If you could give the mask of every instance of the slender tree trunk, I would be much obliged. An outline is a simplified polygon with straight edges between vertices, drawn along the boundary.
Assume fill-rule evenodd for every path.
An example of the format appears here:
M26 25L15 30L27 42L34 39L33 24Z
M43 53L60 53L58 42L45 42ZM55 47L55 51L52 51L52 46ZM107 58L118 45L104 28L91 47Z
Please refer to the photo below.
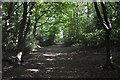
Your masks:
M30 33L30 28L31 20L32 10L34 7L34 3L31 3L31 8L29 10L29 14L30 12L28 19L28 20L24 34L23 39L23 45L24 49L23 47L23 52L24 54L26 43L26 38L29 31Z
M18 39L18 47L17 45L18 52L21 51L23 51L23 34L25 27L27 15L27 6L28 8L27 2L23 2L25 3L22 5L24 5L23 18L20 25Z
M89 11L90 13L89 6L89 2L87 2L87 16L89 19Z
M106 31L105 34L105 44L106 54L106 58L105 67L108 67L109 66L113 68L112 63L112 58L110 50L110 43L111 29L111 25L108 19L106 8L104 3L102 1L101 4L104 17L105 24L103 21L103 18L102 18L97 5L97 2L94 2L94 5L97 15L102 26L105 30Z
M111 66L112 64L112 56L110 50L110 31L107 31L105 34L105 40L106 52L106 61L105 65L107 66Z
M79 24L78 20L79 14L78 15L79 10L79 6L77 2L76 11L76 27L75 38L76 42L75 43L79 42L78 41L78 32L79 34L78 29L79 31L78 27L79 29L78 25L79 27L78 23Z
M35 37L37 25L38 21L37 17L35 17L35 21L34 25L33 34Z
M25 30L24 37L24 42L27 36L27 34L29 31L30 30L31 18L32 12L33 14L32 9L34 8L34 4L36 4L32 2L31 4L31 8L29 10L29 14L30 12L28 19L27 26Z
M106 8L105 4L102 2L101 3L101 4L103 12L105 22L108 28L106 31L105 35L105 39L106 49L106 66L111 66L112 64L112 55L110 51L111 51L110 48L111 44L110 46L111 41L110 43L111 30L111 25L109 20L108 19Z

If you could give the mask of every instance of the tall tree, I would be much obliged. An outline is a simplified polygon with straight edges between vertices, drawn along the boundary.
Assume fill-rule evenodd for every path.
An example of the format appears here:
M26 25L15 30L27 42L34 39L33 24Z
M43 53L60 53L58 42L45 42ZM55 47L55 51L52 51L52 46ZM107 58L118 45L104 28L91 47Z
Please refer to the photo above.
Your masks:
M32 14L33 12L32 11L34 7L35 3L33 2L28 4L30 4L30 7L28 11L29 12L28 21L26 23L26 27L24 32L23 41L23 48L24 46L23 50L24 49L23 51L25 51L26 44L26 40L28 32L30 32L31 20Z
M26 23L27 13L27 9L28 7L27 2L24 2L23 6L24 8L23 13L22 20L20 24L19 29L18 42L18 47L17 45L18 52L21 51L23 51L23 35Z
M78 11L79 13L79 6L77 2L76 9L76 30L75 34L76 32L75 37L76 42L78 42L78 36L79 24L78 20L79 16Z
M101 2L101 5L103 13L104 18L103 19L98 8L97 2L94 2L94 6L98 17L101 24L105 31L105 42L106 56L106 62L104 67L106 68L110 67L113 68L112 60L112 56L110 50L110 43L111 29L111 25L109 20L107 14L105 3ZM105 22L105 23L104 24L104 22Z

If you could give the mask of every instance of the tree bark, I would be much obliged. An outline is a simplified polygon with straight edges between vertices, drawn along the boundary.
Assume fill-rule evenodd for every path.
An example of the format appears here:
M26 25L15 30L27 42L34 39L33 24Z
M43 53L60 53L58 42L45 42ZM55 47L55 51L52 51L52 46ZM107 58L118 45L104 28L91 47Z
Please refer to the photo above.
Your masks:
M78 26L79 22L78 21L79 13L78 15L79 9L79 4L77 2L76 11L76 26L75 39L75 43L79 42L77 38L78 38L78 32L79 34L78 30L80 30L78 28L79 24Z
M108 28L105 34L105 38L106 42L105 40L106 48L106 64L107 66L111 66L113 62L112 61L112 56L110 50L110 48L111 44L110 46L111 41L110 43L111 30L111 25L109 20L108 19L106 8L105 4L102 2L101 3L101 4L103 12L105 22Z
M24 32L23 41L23 48L24 46L23 51L26 51L25 50L26 43L26 39L28 32L30 32L31 19L32 11L33 7L34 9L34 4L36 4L32 2L31 4L30 2L31 6L29 10L29 15L27 24ZM24 53L25 52L23 52L23 53Z
M24 6L23 16L22 19L19 30L18 41L18 47L17 45L18 52L23 51L23 34L25 27L27 15L27 6L28 8L27 2L24 2L23 6Z
M103 22L103 18L102 18L97 5L97 2L94 2L94 6L98 17L100 22L102 25L102 26L106 32L105 33L105 46L106 54L106 58L105 67L109 67L108 66L112 67L112 58L110 50L110 41L111 29L111 25L108 19L106 8L104 3L102 1L101 4L104 17L104 21ZM105 20L105 24L104 22Z
M27 26L24 33L24 41L26 39L27 35L28 31L29 32L31 21L31 16L33 12L32 11L33 7L34 8L35 3L32 2L31 4L31 8L29 10L30 15L29 15L28 19Z

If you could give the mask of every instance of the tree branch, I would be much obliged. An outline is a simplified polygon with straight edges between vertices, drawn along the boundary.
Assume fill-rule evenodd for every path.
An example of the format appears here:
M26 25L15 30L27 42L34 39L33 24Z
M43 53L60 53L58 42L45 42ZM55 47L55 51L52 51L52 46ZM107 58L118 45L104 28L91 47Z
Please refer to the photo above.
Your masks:
M94 2L94 6L99 20L101 24L106 31L111 28L109 27L111 26L105 25L109 23L107 21L106 24L104 23L103 18L102 18L99 10L97 4L97 2ZM107 16L105 15L108 15L103 12L105 21L106 21Z
M106 8L105 4L102 2L101 3L101 4L103 12L105 22L107 26L106 28L109 29L111 28L111 25L109 20L108 19Z

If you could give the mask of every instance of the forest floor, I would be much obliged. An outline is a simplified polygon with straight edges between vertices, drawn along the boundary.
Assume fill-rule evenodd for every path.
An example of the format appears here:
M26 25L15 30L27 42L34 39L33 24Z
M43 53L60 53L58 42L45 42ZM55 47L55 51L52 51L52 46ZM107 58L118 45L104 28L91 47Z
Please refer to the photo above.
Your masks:
M3 73L2 75L3 79L18 78L119 78L120 71L118 70L103 70L101 66L104 64L105 60L105 55L104 50L103 48L91 47L82 47L78 46L66 47L64 45L60 44L55 44L57 45L54 45L46 47L42 47L37 50L38 51L34 51L24 56L23 57L24 60L26 60L26 62L23 62L21 66L14 68L13 69L13 65L3 61ZM115 64L119 65L120 63L120 62L118 59L119 52L115 50L112 50L113 56L113 60Z

